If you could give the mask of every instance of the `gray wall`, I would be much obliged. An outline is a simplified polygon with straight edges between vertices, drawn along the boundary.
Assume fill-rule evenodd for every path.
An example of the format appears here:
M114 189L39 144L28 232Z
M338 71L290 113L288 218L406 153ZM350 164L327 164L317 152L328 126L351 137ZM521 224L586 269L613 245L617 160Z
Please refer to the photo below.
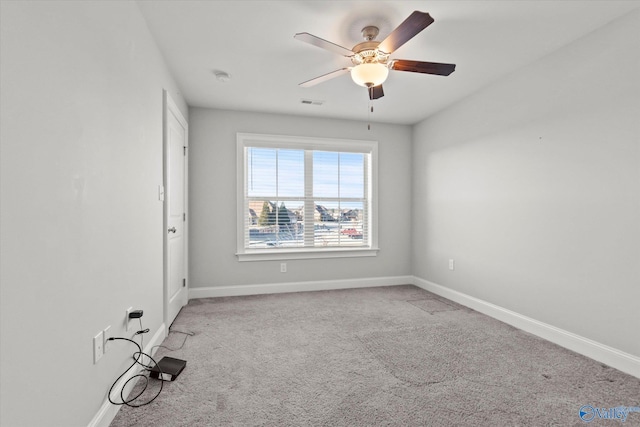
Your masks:
M190 108L190 228L190 288L359 278L410 275L410 168L411 130L408 126L376 124L368 132L366 123L360 122L279 115ZM379 253L377 257L287 261L288 273L280 273L280 261L239 262L235 256L236 246L236 132L373 140L379 141Z
M1 263L0 426L87 426L100 408L111 384L129 364L134 346L118 343L94 366L92 338L109 324L114 336L132 336L124 331L124 312L130 305L144 310L143 324L156 334L163 322L163 209L158 197L158 185L162 183L162 89L167 88L186 114L186 108L134 2L1 2L1 182Z
M412 249L414 275L640 357L640 185L640 67L638 62L640 17L638 10L538 61L414 127L413 147L413 226L415 233ZM447 270L450 257L456 260L455 271Z

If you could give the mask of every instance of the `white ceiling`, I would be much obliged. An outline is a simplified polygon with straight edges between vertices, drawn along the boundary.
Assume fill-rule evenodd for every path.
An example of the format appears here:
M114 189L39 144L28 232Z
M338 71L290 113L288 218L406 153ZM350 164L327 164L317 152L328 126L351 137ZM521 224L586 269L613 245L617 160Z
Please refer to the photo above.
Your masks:
M331 71L351 65L349 59L294 39L296 33L307 32L350 49L362 40L360 30L367 25L378 25L381 30L377 40L381 40L415 10L428 12L436 21L396 51L390 58L451 63L457 64L456 71L448 77L392 71L384 85L385 96L372 102L375 109L370 119L374 122L413 124L600 27L640 5L640 1L590 0L410 1L137 1L156 41L188 104L192 106L362 120L368 120L368 96L365 88L356 85L347 74L310 88L301 88L297 84ZM223 84L214 77L214 70L221 70L231 74L231 80ZM302 104L301 99L321 100L325 103L321 106Z

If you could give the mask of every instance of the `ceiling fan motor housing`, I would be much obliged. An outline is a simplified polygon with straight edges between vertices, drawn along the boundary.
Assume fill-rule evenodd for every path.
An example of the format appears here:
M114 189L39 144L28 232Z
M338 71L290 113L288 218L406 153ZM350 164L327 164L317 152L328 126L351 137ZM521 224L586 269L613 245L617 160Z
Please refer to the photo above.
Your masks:
M352 63L355 65L366 63L373 63L386 64L388 59L389 55L377 49L380 42L376 41L365 41L354 46L353 50L354 54L351 58Z

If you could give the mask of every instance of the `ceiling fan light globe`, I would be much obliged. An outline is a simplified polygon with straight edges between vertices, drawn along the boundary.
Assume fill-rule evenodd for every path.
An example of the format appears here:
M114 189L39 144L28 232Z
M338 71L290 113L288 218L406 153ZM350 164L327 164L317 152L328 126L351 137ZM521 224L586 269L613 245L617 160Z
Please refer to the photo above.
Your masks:
M389 71L388 67L385 65L377 63L365 63L353 67L351 71L351 76L354 82L359 85L364 87L377 86L383 83L387 78Z

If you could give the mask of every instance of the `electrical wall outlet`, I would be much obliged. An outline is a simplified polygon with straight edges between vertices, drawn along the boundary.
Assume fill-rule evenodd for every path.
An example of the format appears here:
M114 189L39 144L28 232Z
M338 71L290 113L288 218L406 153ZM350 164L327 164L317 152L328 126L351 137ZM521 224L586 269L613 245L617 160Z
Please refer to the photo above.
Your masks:
M130 328L130 322L135 319L131 319L130 320L129 315L133 310L133 307L129 307L126 311L125 316L125 330L128 332Z
M454 270L454 259L449 259L449 270Z
M281 263L280 266L280 272L282 273L286 273L287 271L287 264L285 263Z
M102 357L104 353L103 344L104 346L104 331L100 331L93 339L93 346L94 364L96 364Z
M111 333L110 330L111 326L109 324L103 331L103 353L106 354L109 350L112 342L107 339L111 337Z

